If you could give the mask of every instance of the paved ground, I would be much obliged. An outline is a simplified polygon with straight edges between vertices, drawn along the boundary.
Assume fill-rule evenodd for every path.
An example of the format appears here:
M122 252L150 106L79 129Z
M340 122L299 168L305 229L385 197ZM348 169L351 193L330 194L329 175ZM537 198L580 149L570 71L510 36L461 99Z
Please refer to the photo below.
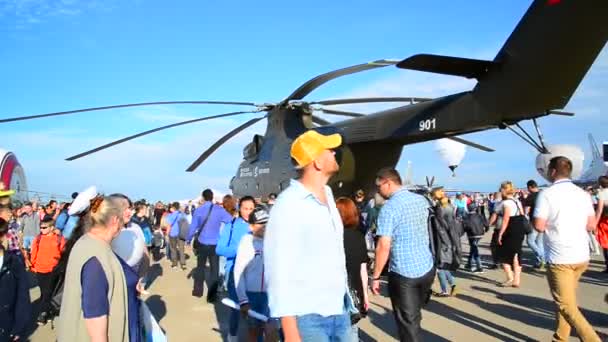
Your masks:
M434 298L423 312L424 341L524 341L533 340L546 341L550 340L554 324L554 305L551 300L544 272L526 268L522 281L522 287L518 289L497 287L495 282L504 280L502 273L491 269L480 275L466 272L457 272L459 295L453 298ZM152 271L155 277L150 288L151 295L144 299L152 310L171 341L222 341L222 332L226 330L228 316L226 308L221 305L209 305L204 299L191 297L192 280L187 278L190 271L172 270L164 260L153 265ZM579 290L579 304L585 316L597 330L604 334L604 339L608 340L608 305L603 300L608 291L608 274L601 273L603 260L595 256L591 266L582 279ZM363 341L396 341L397 337L389 299L385 296L372 296L373 303L369 317L360 323L360 336ZM39 327L33 325L30 340L35 341L52 341L55 335L50 325ZM482 254L488 255L487 242L482 245ZM32 288L32 298L38 298L38 288ZM188 265L192 266L194 260L189 258Z

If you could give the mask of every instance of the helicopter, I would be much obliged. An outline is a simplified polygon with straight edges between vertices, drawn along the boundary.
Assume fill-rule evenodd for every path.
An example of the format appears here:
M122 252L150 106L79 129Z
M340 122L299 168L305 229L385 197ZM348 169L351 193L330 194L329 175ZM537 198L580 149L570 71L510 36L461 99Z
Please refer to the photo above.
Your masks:
M260 115L232 129L202 153L185 171L193 172L214 152L233 137L261 120L267 120L265 135L256 134L243 150L243 159L230 183L230 188L236 196L250 195L263 200L268 194L283 191L297 174L290 157L290 147L293 140L307 130L314 129L324 134L339 133L343 138L343 145L337 154L340 170L329 182L336 196L352 194L356 189L373 192L376 172L383 167L396 165L405 145L443 138L447 138L487 152L494 150L459 137L459 135L493 129L509 130L542 153L548 153L537 119L549 115L573 116L573 113L562 111L608 39L608 26L601 24L608 15L608 2L601 0L534 0L493 60L483 60L431 54L417 54L402 60L380 59L324 73L307 81L280 102L266 103L231 101L167 101L123 104L1 119L2 123L119 108L173 104L231 105L249 107L243 110L187 120L145 131L117 140L67 158L72 161L136 138L167 129L208 120L254 113ZM477 83L471 90L436 98L406 97L377 97L333 99L317 101L304 101L305 97L320 86L339 77L385 67L390 67L476 79ZM333 105L372 103L400 103L397 107L368 114L332 109ZM520 125L523 120L532 120L536 131L536 138ZM342 121L330 122L316 113L346 117Z

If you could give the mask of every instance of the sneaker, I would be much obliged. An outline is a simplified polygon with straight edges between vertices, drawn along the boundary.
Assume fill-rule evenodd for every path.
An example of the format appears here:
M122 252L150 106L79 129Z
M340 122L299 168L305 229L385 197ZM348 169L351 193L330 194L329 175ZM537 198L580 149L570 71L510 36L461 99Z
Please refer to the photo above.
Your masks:
M450 297L450 294L449 293L441 292L439 293L434 293L434 296L439 297Z
M37 324L40 325L46 325L48 322L47 313L45 312L41 312L38 317L37 320Z
M473 273L479 274L483 274L484 272L482 268L478 268L474 270L473 269Z

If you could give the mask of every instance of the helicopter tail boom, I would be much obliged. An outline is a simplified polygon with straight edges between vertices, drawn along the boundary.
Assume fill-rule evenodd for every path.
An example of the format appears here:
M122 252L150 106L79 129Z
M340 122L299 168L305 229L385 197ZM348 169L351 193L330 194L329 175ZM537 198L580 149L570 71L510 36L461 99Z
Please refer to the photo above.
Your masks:
M603 0L535 0L496 56L493 62L497 67L488 68L487 72L479 81L474 90L474 96L484 108L500 113L505 117L516 119L535 113L539 113L558 108L564 108L607 41L608 37L608 25L603 24L608 15L608 2Z

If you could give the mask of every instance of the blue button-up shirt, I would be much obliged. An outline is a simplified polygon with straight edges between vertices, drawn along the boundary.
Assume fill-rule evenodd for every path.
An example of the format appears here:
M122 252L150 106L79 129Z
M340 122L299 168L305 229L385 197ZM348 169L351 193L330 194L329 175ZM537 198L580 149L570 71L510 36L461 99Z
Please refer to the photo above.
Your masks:
M269 305L272 317L298 316L309 314L317 314L325 316L344 314L344 299L346 291L346 271L343 241L343 226L330 188L326 186L325 189L328 205L322 203L298 181L292 180L289 187L280 194L270 213L270 217L266 229L264 255L265 276L267 277Z
M182 213L177 210L167 215L166 220L169 225L170 225L169 232L169 237L172 238L177 238L179 235L180 228L179 227L179 223Z
M190 227L187 241L191 241L197 229L201 228L203 223L208 214L210 216L206 223L204 228L199 236L199 243L207 245L217 245L221 224L231 222L233 217L221 206L212 204L212 202L205 202L202 206L198 207L193 214L192 221ZM210 213L210 206L214 206L213 207Z
M377 235L391 238L390 258L389 271L397 273L404 277L411 278L419 278L431 270L433 266L433 259L430 247L428 228L429 202L423 197L403 189L394 193L381 209L378 220Z

